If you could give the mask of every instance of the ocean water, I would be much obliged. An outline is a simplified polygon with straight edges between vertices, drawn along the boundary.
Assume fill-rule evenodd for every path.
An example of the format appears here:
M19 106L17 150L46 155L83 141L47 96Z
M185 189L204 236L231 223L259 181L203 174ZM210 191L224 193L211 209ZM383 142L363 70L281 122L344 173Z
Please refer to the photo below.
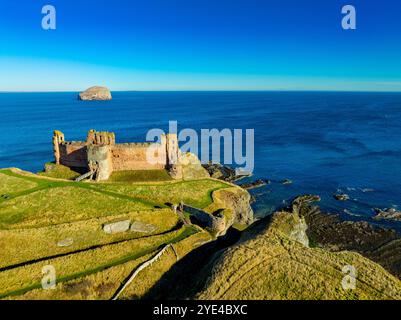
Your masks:
M254 205L257 217L265 216L300 194L319 194L322 198L321 207L329 212L341 214L346 219L365 220L401 230L401 222L376 222L372 220L373 208L401 208L401 94L391 93L284 92L114 92L112 102L83 102L76 99L78 93L0 93L0 167L16 167L35 172L41 170L45 162L52 161L52 132L56 129L63 131L67 140L84 140L89 129L115 131L118 142L144 141L147 131L152 128L168 129L168 121L177 120L179 129L192 128L198 131L203 128L255 129L255 169L253 179L264 178L272 180L272 184L252 191L259 199ZM346 202L336 201L333 196L337 191L350 194L351 200ZM283 185L278 182L284 179L292 179L293 185Z

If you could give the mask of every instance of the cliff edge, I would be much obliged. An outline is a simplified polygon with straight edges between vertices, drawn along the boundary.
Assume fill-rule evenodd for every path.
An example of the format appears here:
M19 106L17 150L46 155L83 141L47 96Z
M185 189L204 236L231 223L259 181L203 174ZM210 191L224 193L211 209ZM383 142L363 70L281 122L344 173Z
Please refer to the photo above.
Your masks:
M195 297L197 299L222 299L226 300L235 299L266 299L270 300L283 299L324 299L349 299L353 300L366 299L401 299L401 281L387 272L384 268L354 252L344 251L335 253L319 248L310 248L307 240L305 220L296 213L283 211L275 213L271 219L259 222L244 233L241 240L235 245L215 254L200 274L204 284ZM347 268L353 268L356 272L355 287L346 287L349 285Z

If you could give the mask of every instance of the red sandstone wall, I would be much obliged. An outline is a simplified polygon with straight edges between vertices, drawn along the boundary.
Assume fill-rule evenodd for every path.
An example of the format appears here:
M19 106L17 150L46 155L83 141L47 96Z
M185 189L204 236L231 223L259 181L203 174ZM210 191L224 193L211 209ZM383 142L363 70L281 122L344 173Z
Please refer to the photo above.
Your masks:
M134 170L143 170L160 169L164 169L167 164L166 161L166 153L165 146L152 144L157 147L156 151L160 157L160 158L164 160L160 163L156 164L149 163L147 159L147 151L150 145L146 144L118 144L111 147L112 158L113 166L113 171Z
M154 150L159 157L160 161L159 163L150 163L147 158L147 154L150 144L118 144L110 146L111 152L111 158L113 171L134 170L141 170L164 169L167 165L167 161L166 146L161 144L152 144ZM68 167L87 168L88 166L87 150L85 142L74 142L72 143L64 143L60 144L60 163Z
M68 144L70 143L60 144L60 164L70 167L78 167L76 168L83 167L87 167L87 153L85 143L76 143Z

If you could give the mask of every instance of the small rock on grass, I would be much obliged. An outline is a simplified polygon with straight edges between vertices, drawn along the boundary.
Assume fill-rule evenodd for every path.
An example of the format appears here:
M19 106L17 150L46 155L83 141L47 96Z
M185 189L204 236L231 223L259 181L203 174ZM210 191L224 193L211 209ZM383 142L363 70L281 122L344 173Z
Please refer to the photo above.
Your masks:
M120 221L106 224L103 225L103 231L108 234L113 234L125 232L129 230L130 228L131 221L129 220L124 220Z
M65 239L64 239L58 242L57 245L59 247L67 247L72 245L74 241L72 238L67 238Z
M131 226L130 229L130 231L141 233L151 233L157 230L157 227L151 224L147 224L139 221L134 221Z

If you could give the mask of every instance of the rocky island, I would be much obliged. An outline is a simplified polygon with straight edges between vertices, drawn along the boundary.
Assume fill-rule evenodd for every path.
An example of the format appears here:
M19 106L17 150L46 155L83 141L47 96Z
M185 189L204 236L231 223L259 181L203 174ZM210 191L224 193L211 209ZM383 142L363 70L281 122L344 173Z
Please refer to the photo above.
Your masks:
M84 91L79 94L79 99L84 101L91 100L97 100L101 101L106 100L112 100L112 96L110 91L107 87L97 86L93 86Z

